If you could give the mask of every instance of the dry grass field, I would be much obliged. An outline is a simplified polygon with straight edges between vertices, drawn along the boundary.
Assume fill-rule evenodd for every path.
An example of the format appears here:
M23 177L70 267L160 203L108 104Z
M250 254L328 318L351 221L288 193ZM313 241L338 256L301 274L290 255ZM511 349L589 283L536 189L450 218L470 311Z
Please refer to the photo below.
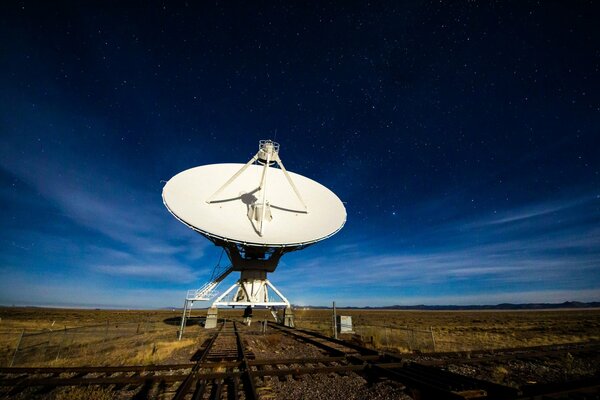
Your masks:
M338 314L352 316L354 328L364 339L373 338L374 348L385 348L401 352L409 350L401 345L407 333L413 331L426 340L428 336L424 331L431 329L435 342L435 351L457 351L531 346L600 340L600 309L583 310L505 311L405 311L383 310L343 310L338 310ZM296 310L297 325L326 332L331 332L331 310L326 310Z
M0 366L49 366L158 364L187 362L210 333L194 322L186 328L184 340L177 341L178 322L180 311L149 311L48 309L36 308L0 308ZM600 310L504 311L420 311L352 310L339 309L337 314L352 316L355 335L343 335L343 339L354 340L381 350L404 352L412 350L431 351L453 351L517 347L600 340ZM331 310L309 310L297 309L295 313L297 326L332 334ZM242 310L220 310L220 317L240 318ZM265 310L255 310L255 320L273 319ZM193 317L204 316L207 310L194 310ZM15 349L20 339L19 352L15 355Z
M177 340L180 312L176 311L73 310L69 309L16 308L0 308L0 366L52 366L157 364L189 362L190 356L196 351L208 334L197 325L189 326L186 330L186 337L181 341ZM18 344L20 352L14 352Z

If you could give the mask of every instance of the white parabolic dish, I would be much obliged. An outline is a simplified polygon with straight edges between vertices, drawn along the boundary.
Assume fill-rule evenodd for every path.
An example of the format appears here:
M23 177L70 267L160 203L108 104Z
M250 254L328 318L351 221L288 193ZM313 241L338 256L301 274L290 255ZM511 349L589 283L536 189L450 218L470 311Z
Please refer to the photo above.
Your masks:
M244 164L231 163L229 164L213 164L188 169L176 175L167 182L163 189L163 203L173 215L191 228L207 236L245 245L280 247L306 245L328 238L340 230L346 221L346 210L339 198L330 190L317 182L298 174L288 172L307 206L308 213L303 212L303 207L281 169L269 168L267 179L267 199L271 207L272 220L264 222L264 229L261 237L248 217L248 204L254 201L261 204L263 192L257 191L263 170L262 165L251 165L216 197L214 202L208 204L207 199L214 193L232 176L242 168Z

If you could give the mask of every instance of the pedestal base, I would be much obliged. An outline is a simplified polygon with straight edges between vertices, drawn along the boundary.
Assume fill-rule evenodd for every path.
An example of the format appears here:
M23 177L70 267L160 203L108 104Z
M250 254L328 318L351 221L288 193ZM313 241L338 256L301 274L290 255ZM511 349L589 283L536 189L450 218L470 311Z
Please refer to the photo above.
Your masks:
M293 311L291 307L286 307L284 310L284 314L283 325L289 327L295 327L294 322L294 316Z
M205 323L205 329L213 329L217 327L218 313L218 309L215 307L210 307L207 312L207 315Z

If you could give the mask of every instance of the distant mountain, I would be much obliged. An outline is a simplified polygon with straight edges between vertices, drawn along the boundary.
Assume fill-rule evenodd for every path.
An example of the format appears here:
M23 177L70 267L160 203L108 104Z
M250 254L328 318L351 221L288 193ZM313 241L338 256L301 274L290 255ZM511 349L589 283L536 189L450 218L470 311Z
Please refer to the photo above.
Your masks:
M372 310L443 310L530 310L565 309L600 308L600 302L583 302L570 301L561 303L535 303L517 304L505 303L494 305L415 305L409 306L397 305L381 307L338 307L343 309ZM326 309L332 307L316 306L294 306L294 308Z

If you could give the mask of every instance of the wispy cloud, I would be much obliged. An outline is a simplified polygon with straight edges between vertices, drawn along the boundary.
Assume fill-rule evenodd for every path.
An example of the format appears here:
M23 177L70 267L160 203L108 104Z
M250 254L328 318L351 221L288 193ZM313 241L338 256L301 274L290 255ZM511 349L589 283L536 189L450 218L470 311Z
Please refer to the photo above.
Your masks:
M473 222L472 227L511 223L512 223L533 218L540 217L560 212L572 208L574 208L586 203L592 202L598 199L597 195L591 195L572 199L566 199L555 201L551 201L522 207L502 212L498 215L488 218L483 218Z
M481 298L499 298L502 291L510 291L515 299L514 289L535 288L537 293L551 295L559 289L569 288L572 292L600 286L600 230L594 222L600 218L596 197L588 196L569 201L560 201L527 206L505 211L500 220L484 217L460 221L441 227L431 228L429 236L443 235L444 240L436 240L437 247L418 246L413 250L391 245L383 247L380 239L338 245L328 254L318 254L307 259L298 256L296 261L279 270L277 279L287 290L298 291L308 282L318 290L354 290L359 297L362 291L368 291L372 297L382 299L395 290L400 298L406 292L439 290L444 293L460 290L477 303L471 292L481 292ZM541 217L550 218L545 224L523 224L524 219ZM581 223L582 218L589 219L590 223ZM533 210L524 214L523 209ZM522 296L523 301L528 301L526 296Z
M198 276L198 272L186 267L179 265L166 265L130 264L128 265L100 265L93 267L96 271L113 276L136 279L151 280L163 282L188 283L197 281Z
M322 298L324 292L340 298L348 293L366 304L398 303L394 298L414 303L422 299L455 300L464 297L476 304L478 295L483 299L501 298L504 292L536 293L540 296L585 291L594 294L594 287L600 287L600 201L597 194L573 190L570 195L505 209L485 215L465 217L456 210L443 214L448 222L412 225L411 231L401 231L392 226L382 230L346 230L332 239L299 252L286 255L272 280L292 296L296 295L308 300ZM142 184L117 172L128 169L123 165L104 166L85 157L57 158L22 155L5 142L0 145L0 168L37 196L26 197L27 205L33 212L38 209L53 210L42 227L13 224L0 239L4 249L2 263L32 274L36 263L45 277L53 277L55 287L61 286L60 275L81 271L88 274L82 284L89 286L105 285L96 289L104 296L112 290L106 281L126 283L135 291L145 285L169 288L198 285L209 276L219 251L208 241L177 222L165 210L160 199L161 184ZM0 198L11 204L23 198L11 189L1 188ZM440 213L448 205L431 201L423 207L427 214ZM19 284L30 289L31 285L24 277ZM4 269L3 279L10 282L10 274ZM79 229L63 228L67 221ZM400 240L398 232L408 235Z
M43 195L44 199L57 207L63 215L83 227L101 234L135 251L139 251L168 254L173 254L187 251L188 247L170 244L176 230L164 225L167 215L161 207L160 192L152 193L144 192L116 181L109 190L75 184L84 180L78 173L67 172L63 173L56 172L41 174L36 172L43 169L47 171L53 167L43 163L32 169L28 168L24 169L13 166L9 171L16 174ZM157 206L147 206L155 202ZM160 230L156 228L160 226L164 227ZM61 179L54 178L62 175ZM188 241L187 236L182 239Z
M140 288L131 286L123 287L100 285L94 280L83 280L75 276L59 277L45 276L43 280L32 279L32 275L13 266L0 268L0 274L4 279L0 280L0 304L33 305L70 307L74 306L99 307L156 308L181 305L184 292L180 289L166 287Z
M10 204L25 200L32 214L44 213L42 230L38 225L17 224L5 229L1 244L10 248L2 256L3 263L21 264L20 269L44 268L41 264L60 266L59 270L71 269L112 276L118 279L154 282L163 282L167 285L177 283L191 283L207 273L207 265L200 264L210 243L175 221L163 207L160 196L161 182L149 187L147 182L132 182L131 176L120 176L117 170L127 170L126 166L114 163L100 164L94 156L78 155L77 150L67 157L52 157L65 151L51 142L47 151L30 153L15 151L20 147L33 145L10 137L0 145L0 171L17 181L20 192L13 188L3 188L0 192L1 199ZM80 229L65 228L68 220ZM49 217L46 210L53 210ZM77 147L76 141L70 145Z

